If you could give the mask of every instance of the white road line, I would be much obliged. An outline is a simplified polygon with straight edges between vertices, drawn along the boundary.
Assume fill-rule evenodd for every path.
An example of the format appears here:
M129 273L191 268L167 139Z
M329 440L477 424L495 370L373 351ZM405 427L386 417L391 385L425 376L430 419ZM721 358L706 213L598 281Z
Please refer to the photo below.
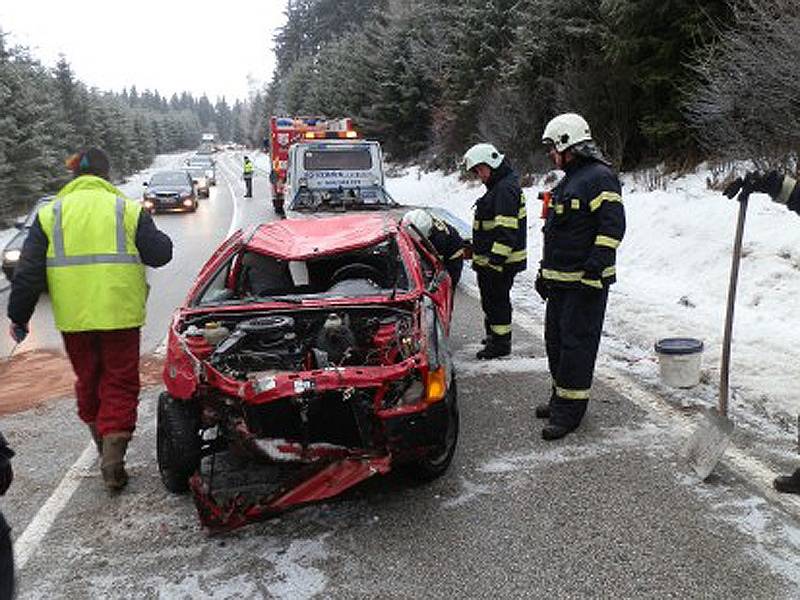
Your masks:
M55 520L68 503L70 499L79 486L84 474L94 463L97 458L97 453L93 442L90 442L78 459L67 472L57 488L40 509L14 544L17 568L21 570L35 552L50 529Z
M228 177L227 176L224 180L227 187L231 195L232 201L234 204L234 210L229 229L225 237L227 239L238 229L240 228L241 215L240 214L240 204L235 194L232 186Z

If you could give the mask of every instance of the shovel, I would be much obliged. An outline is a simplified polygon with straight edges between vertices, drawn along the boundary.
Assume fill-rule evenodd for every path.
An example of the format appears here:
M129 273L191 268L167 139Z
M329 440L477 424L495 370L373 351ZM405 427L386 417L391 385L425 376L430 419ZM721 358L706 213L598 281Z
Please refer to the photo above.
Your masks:
M724 192L731 197L738 192L739 209L732 258L722 350L718 407L708 408L705 414L705 422L695 431L686 444L685 455L689 465L703 481L709 476L723 455L728 445L734 425L728 416L729 379L732 331L735 300L745 218L750 191L749 187L740 180L733 189L730 188Z

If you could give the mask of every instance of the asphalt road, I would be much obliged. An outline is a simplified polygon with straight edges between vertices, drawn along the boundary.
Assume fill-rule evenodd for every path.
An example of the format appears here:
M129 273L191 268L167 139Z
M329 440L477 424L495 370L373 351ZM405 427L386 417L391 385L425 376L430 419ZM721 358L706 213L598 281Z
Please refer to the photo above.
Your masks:
M227 535L210 537L200 528L191 498L169 494L161 484L155 463L155 389L143 393L138 429L128 457L132 480L125 493L111 497L104 491L88 436L75 416L72 398L2 419L0 426L19 455L14 460L17 478L1 506L13 528L20 562L20 598L608 598L800 598L800 512L753 485L733 464L724 464L707 484L698 483L684 468L679 451L691 423L666 411L650 410L627 380L604 371L595 386L590 412L581 430L561 441L543 442L533 405L550 391L538 324L517 317L513 358L485 363L474 359L483 318L475 298L461 292L456 299L452 338L458 377L461 431L457 454L447 475L428 485L415 485L397 475L374 478L337 500L304 508ZM204 208L220 217L204 223L202 214L159 218L159 224L187 245L176 256L175 270L154 274L150 313L153 342L163 337L169 313L210 250L229 231L223 215L246 222L270 217L264 179L256 181L256 199L245 205L236 157L224 158L223 174L230 177L233 198L222 181Z
M15 463L17 478L3 507L17 537L23 536L20 598L376 598L597 598L797 598L799 593L800 535L796 517L773 505L725 467L710 484L698 484L684 471L677 453L685 431L679 426L649 414L600 381L588 420L578 433L558 442L542 442L532 403L546 394L549 384L538 340L525 332L516 331L515 358L487 364L473 360L479 315L474 298L458 296L454 332L462 426L458 451L450 472L430 485L415 485L396 475L373 479L338 500L297 510L228 535L209 537L200 529L191 499L170 494L162 487L154 460L154 390L143 395L139 427L129 457L132 480L126 492L112 498L104 491L91 448L83 464L74 468L89 439L74 417L71 398L3 421L3 427L18 452Z

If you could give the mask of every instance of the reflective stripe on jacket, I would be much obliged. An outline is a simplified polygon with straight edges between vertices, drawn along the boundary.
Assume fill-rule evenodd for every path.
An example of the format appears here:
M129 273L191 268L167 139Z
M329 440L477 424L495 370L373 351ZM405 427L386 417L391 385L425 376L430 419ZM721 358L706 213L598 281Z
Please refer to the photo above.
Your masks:
M505 159L498 168L494 170L487 184L487 192L476 202L473 226L473 269L492 269L499 272L519 272L527 267L527 255L526 244L527 232L526 201L520 187L518 177Z
M48 241L46 269L47 283L57 328L64 332L123 329L139 327L144 323L147 286L144 269L135 241L141 207L137 202L124 198L116 188L101 178L85 175L74 179L59 192L54 200L40 209L38 217Z
M606 164L591 159L579 158L566 167L567 174L552 192L544 229L544 248L541 266L542 277L552 285L563 287L575 287L586 286L599 289L616 282L616 250L623 238L625 230L625 217L618 177Z

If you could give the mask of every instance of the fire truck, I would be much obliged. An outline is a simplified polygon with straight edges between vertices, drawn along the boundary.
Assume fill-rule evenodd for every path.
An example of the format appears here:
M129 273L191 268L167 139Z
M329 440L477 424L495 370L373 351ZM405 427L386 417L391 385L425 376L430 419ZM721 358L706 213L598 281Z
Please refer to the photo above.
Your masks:
M292 144L302 139L353 139L358 138L358 134L353 128L351 118L329 119L322 117L287 117L271 116L270 121L270 147L271 167L270 180L272 187L273 208L277 214L284 214L284 199L289 149Z

